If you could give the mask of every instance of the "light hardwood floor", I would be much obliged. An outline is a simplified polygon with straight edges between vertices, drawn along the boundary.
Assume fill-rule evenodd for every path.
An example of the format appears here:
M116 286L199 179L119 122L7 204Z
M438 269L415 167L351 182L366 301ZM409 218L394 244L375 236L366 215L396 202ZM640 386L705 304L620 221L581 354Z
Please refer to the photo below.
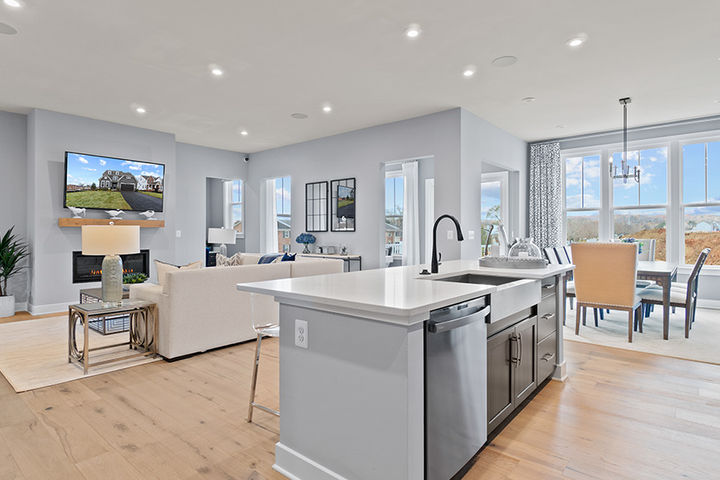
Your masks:
M159 362L16 395L0 376L0 479L114 479L154 478L171 479L272 479L283 478L272 470L274 444L278 439L279 420L257 410L255 425L244 422L254 342L199 355L171 363ZM465 479L619 479L718 478L717 459L720 455L720 367L628 351L566 341L570 380L566 384L551 382L481 454ZM265 341L259 381L258 402L277 407L277 342Z

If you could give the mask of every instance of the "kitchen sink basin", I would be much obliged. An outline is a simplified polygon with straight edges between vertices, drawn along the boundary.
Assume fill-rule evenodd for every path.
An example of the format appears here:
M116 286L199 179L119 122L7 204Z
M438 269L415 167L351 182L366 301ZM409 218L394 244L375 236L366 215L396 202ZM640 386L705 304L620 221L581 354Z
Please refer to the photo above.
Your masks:
M496 291L490 294L490 302L491 310L487 323L493 323L525 309L529 308L539 303L541 299L541 284L540 280L504 277L469 273L458 275L431 279L435 281L474 284L492 285L497 287Z

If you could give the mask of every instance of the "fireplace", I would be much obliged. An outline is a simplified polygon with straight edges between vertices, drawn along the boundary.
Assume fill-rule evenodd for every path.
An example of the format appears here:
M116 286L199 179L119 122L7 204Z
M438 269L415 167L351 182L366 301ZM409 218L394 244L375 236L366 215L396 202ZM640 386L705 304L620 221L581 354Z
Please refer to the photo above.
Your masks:
M73 283L99 282L101 279L103 256L88 255L84 255L78 250L73 253L72 277ZM121 255L124 273L143 273L149 276L149 250L142 250L137 254Z

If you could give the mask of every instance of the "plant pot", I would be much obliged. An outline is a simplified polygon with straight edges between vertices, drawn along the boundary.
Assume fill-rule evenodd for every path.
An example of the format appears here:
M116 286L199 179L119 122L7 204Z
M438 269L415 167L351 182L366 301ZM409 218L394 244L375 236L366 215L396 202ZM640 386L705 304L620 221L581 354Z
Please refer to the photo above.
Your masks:
M15 315L15 298L13 294L8 296L0 296L0 318L9 317Z

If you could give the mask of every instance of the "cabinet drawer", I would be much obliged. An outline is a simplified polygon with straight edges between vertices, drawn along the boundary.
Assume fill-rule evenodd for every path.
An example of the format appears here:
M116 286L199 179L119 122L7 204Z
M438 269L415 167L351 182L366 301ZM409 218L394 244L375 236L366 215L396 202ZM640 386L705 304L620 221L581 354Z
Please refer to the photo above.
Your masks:
M557 322L556 317L556 296L549 296L543 298L541 302L538 306L538 338L540 341L556 330L556 326Z
M556 291L555 278L551 277L551 278L542 280L541 292L541 296L544 298L551 295L555 295Z
M556 359L556 335L552 335L539 342L537 351L538 359L537 363L538 365L538 383L543 381L554 372Z

